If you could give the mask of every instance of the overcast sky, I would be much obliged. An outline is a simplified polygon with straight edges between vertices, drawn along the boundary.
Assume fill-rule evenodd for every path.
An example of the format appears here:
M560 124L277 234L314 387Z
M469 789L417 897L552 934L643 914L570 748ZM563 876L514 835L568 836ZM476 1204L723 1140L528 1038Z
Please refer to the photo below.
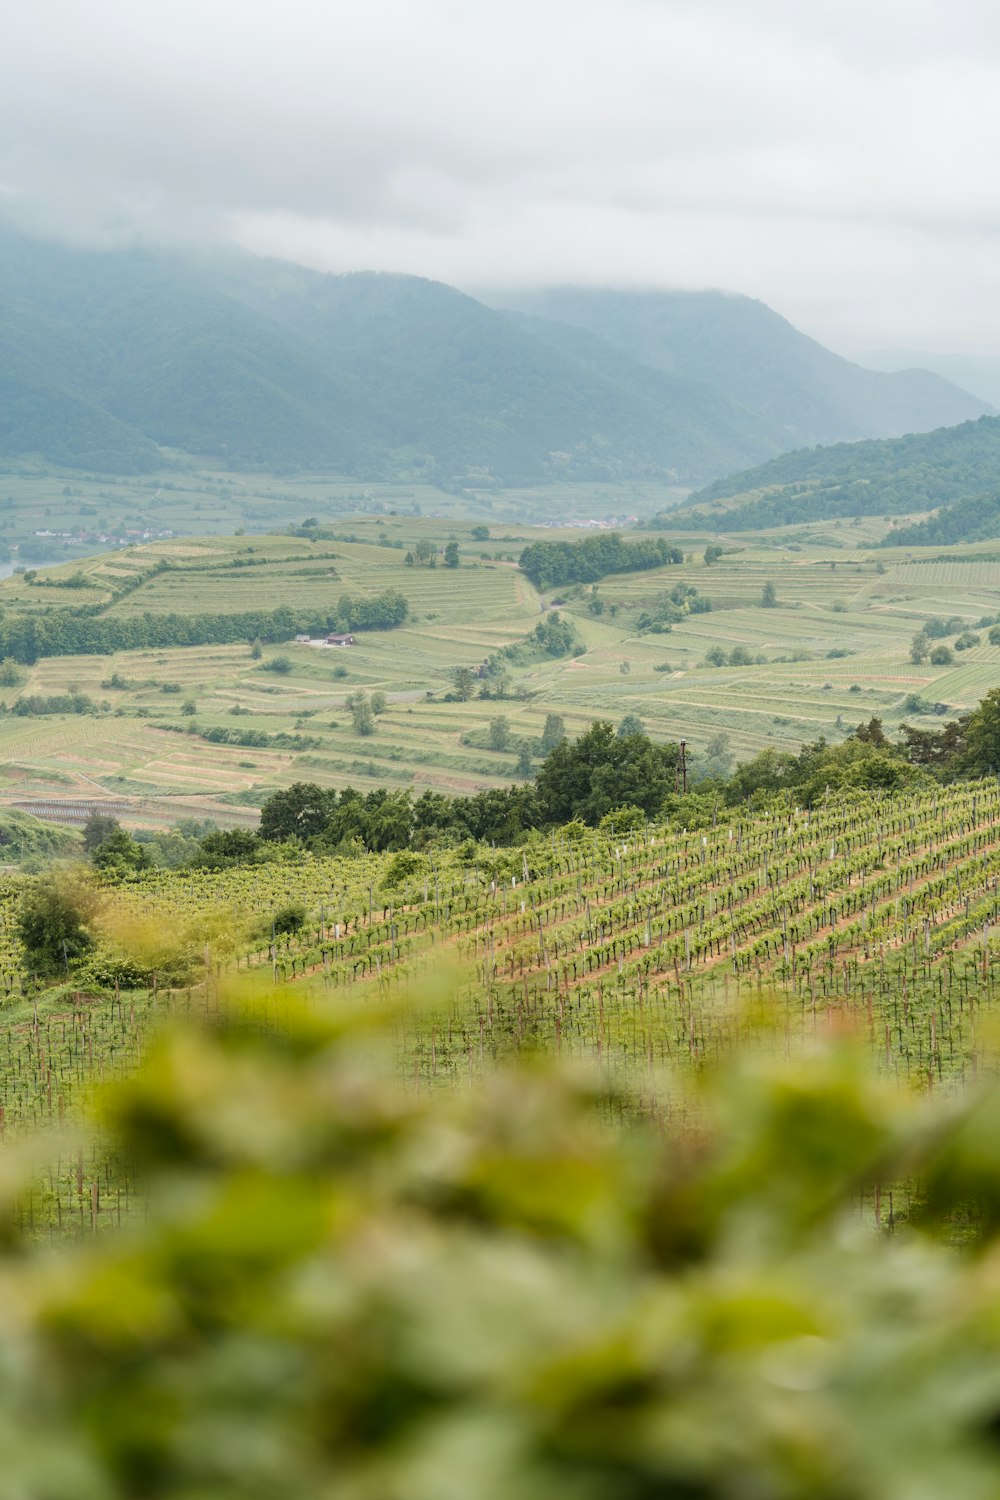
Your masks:
M329 269L380 268L420 273L462 285L582 281L626 285L719 286L761 297L810 332L845 352L883 344L1000 354L1000 2L994 0L349 0L2 0L0 7L0 209L27 227L94 240L229 242Z

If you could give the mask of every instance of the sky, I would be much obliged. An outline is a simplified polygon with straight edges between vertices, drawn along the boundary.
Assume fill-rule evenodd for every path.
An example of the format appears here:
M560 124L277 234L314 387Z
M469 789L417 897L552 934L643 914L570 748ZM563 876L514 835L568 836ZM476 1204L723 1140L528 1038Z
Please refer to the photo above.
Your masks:
M430 0L6 0L0 8L0 213L31 231L99 244L130 241L235 245L330 270L381 269L431 276L464 287L574 283L628 286L719 287L759 297L842 353L889 346L1000 356L1000 4L993 0Z

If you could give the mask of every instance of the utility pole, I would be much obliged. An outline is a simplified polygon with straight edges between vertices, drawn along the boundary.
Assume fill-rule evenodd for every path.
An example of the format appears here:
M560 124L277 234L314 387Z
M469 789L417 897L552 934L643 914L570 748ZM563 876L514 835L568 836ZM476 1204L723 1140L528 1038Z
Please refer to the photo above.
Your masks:
M686 741L682 740L679 743L675 775L675 791L679 780L682 792L686 795L688 789L687 778L686 747Z

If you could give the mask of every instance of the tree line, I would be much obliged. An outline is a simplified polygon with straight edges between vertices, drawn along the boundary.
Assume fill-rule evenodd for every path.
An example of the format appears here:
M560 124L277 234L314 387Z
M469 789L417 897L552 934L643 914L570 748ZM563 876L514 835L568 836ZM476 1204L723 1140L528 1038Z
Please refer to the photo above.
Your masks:
M519 559L519 568L538 588L545 589L566 584L595 582L609 574L645 570L683 562L683 551L662 538L628 543L616 531L589 536L577 542L533 542L523 550Z
M902 725L899 740L890 740L877 716L861 724L838 745L820 738L794 753L768 749L726 775L725 755L690 761L690 785L685 787L679 745L653 743L633 716L627 716L616 729L609 721L596 721L576 740L542 741L547 752L533 779L460 797L429 791L414 799L409 790L378 788L365 794L350 786L341 791L301 781L273 793L263 805L259 830L213 830L190 852L189 866L214 869L268 860L292 840L318 853L417 850L473 842L515 846L531 833L574 823L626 832L650 818L690 828L708 825L735 808L758 810L817 807L838 794L868 790L882 795L916 786L1000 774L1000 689L995 689L972 712L933 731ZM112 853L119 863L123 852L116 843Z
M384 630L399 627L409 615L408 600L394 589L369 597L343 595L329 612L296 611L285 605L273 610L188 614L146 612L132 616L95 616L72 610L56 610L37 616L7 615L0 619L0 656L29 665L42 658L65 655L109 655L128 650L189 646L230 644L257 639L274 642L292 639L297 633L323 634L329 631Z

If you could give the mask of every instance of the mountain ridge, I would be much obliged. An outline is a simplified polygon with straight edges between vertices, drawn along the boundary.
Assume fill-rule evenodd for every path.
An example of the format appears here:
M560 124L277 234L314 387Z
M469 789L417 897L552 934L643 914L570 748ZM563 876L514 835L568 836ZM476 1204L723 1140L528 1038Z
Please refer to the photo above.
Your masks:
M778 399L782 382L763 369L766 339L744 355L759 384L778 391L754 405L739 384L711 364L685 356L673 370L646 350L573 321L492 306L442 282L389 273L355 272L337 276L233 252L189 254L152 249L80 250L0 230L0 456L39 454L50 462L108 472L146 472L165 462L164 449L225 462L230 468L319 470L374 480L400 477L463 486L574 480L658 479L682 486L703 484L726 472L763 462L782 453L799 433L798 416ZM955 404L983 405L939 381L931 396L950 413ZM805 338L760 303L755 319L787 328L792 341ZM725 341L717 319L711 342ZM878 384L894 378L862 371ZM807 400L823 406L819 388Z

